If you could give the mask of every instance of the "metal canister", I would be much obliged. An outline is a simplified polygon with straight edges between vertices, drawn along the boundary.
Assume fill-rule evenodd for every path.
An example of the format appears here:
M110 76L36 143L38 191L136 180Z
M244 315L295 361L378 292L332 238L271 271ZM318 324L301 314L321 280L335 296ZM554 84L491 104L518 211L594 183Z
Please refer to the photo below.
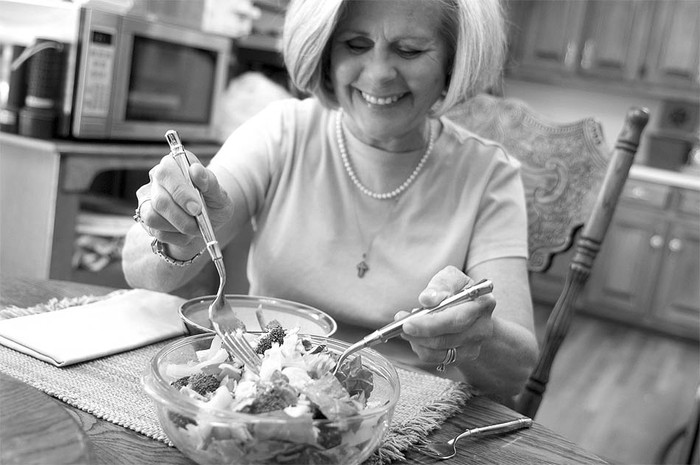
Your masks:
M27 66L23 63L14 64L25 50L26 46L14 44L0 44L0 131L12 133L17 133L19 124L19 111L24 104L27 86L26 76Z

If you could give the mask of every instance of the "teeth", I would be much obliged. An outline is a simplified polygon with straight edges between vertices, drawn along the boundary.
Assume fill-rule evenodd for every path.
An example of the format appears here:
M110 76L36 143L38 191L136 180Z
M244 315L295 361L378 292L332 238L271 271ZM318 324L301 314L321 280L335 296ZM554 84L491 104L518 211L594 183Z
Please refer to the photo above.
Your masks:
M397 95L389 97L376 97L364 92L361 92L362 97L369 103L375 105L386 105L391 104L397 101L400 97L400 95Z

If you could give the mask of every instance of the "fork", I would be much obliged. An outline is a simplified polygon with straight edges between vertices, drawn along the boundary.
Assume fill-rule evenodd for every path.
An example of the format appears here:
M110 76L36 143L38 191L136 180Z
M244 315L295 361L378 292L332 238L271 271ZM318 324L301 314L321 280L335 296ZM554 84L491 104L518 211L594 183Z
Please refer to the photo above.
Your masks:
M208 315L215 333L220 337L228 353L245 364L247 369L258 375L261 361L245 337L245 324L237 317L225 298L224 288L226 281L226 272L223 260L223 256L218 241L215 236L213 227L210 221L204 198L192 181L189 175L189 169L190 163L177 131L169 130L164 134L171 150L171 154L175 159L189 184L194 188L199 195L202 209L200 214L195 217L209 253L215 265L219 278L219 285L217 293L208 310ZM226 309L234 316L226 320L230 323L223 329L215 316Z
M457 454L456 445L459 440L466 437L478 437L490 434L504 433L530 427L533 423L532 419L525 417L502 423L487 426L468 429L446 442L431 442L417 447L424 454L440 460L445 460L453 457Z
M247 369L259 376L261 360L248 341L245 337L245 326L243 322L235 316L235 313L228 303L225 298L224 289L226 278L226 272L220 252L217 258L212 257L220 279L219 286L216 296L209 307L208 312L209 319L215 332L221 339L227 351L245 365ZM227 325L225 329L219 323L215 316L225 309L231 310L234 316Z
M394 321L364 337L364 338L345 349L337 360L333 373L335 375L339 370L344 361L352 354L366 347L370 347L380 343L385 343L390 339L396 337L401 334L403 325L407 322L425 315L442 311L450 307L464 302L473 300L480 296L492 292L493 288L493 284L489 279L484 279L472 285L466 286L459 292L445 299L437 306L424 308L417 308L412 310L408 315L401 319Z

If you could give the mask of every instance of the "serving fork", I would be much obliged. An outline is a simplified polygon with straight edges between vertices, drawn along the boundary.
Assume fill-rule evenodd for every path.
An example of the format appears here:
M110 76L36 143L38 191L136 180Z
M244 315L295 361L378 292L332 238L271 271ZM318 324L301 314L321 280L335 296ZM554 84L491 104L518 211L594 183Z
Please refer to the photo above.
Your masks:
M343 362L352 354L366 347L370 347L380 343L384 343L393 338L401 334L403 327L405 323L421 316L442 311L457 304L473 300L482 295L492 292L493 288L493 283L487 279L483 279L475 284L466 286L459 292L445 299L434 307L420 308L413 309L407 316L388 324L364 337L364 338L345 349L336 362L334 374L338 372Z
M209 218L208 211L202 194L192 181L189 175L189 169L191 165L179 136L175 130L168 130L165 135L166 140L170 146L171 154L176 161L188 183L193 187L200 197L201 211L195 218L209 253L213 261L219 276L219 285L217 293L208 310L209 319L215 332L221 339L228 353L245 364L246 368L259 375L259 368L261 364L261 360L245 337L246 326L236 315L233 309L226 300L224 290L226 279L226 273L221 248L215 236L213 227ZM227 311L231 313L224 324L220 324L217 316Z
M424 454L440 460L445 460L453 457L457 454L456 445L459 440L468 437L478 437L491 434L505 433L525 428L529 428L534 421L526 416L515 420L487 426L468 429L446 442L430 442L417 448Z

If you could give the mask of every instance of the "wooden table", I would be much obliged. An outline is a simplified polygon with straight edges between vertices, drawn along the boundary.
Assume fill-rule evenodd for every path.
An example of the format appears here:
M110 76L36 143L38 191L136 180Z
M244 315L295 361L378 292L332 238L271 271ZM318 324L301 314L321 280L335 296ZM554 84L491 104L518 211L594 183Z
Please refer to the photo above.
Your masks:
M44 442L33 446L25 444L18 452L35 459L34 463L43 463L35 457L45 453L46 463L79 463L149 465L158 463L177 464L193 464L176 449L62 403L37 391L32 396L41 395L46 397L43 402L34 401L34 409L50 411L58 404L75 420L87 438L87 446L72 434L64 434L55 428L48 428L38 433L47 435ZM447 462L452 465L469 464L508 464L512 463L533 464L553 463L580 464L601 464L608 463L541 425L535 422L532 428L503 436L459 441L459 455ZM51 298L76 297L84 295L103 295L115 289L83 284L52 280L19 279L0 275L0 308L11 305L27 307L46 302ZM471 398L462 412L449 419L431 438L446 440L465 429L518 418L519 414L484 397ZM22 397L9 398L4 393L0 410L0 431L4 449L13 443L12 439L28 434L26 427L8 431L13 425L3 418ZM409 453L407 464L429 464L437 462L418 453ZM10 385L16 386L16 380L0 377L0 392ZM20 459L14 463L26 463ZM78 455L79 447L83 452Z

